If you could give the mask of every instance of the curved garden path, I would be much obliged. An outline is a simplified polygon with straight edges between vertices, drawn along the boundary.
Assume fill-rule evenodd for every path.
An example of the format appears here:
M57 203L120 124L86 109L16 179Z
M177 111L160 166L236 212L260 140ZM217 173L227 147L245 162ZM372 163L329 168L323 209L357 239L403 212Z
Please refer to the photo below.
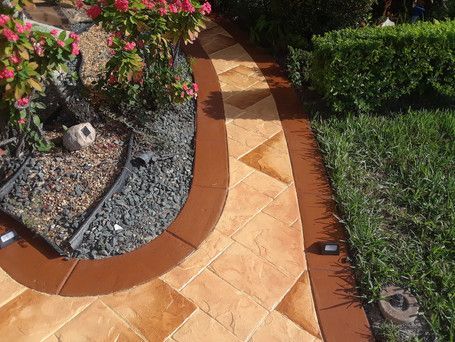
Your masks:
M200 38L200 43L210 58L218 76L222 91L228 140L230 183L225 208L214 230L198 249L179 265L159 278L129 290L109 295L92 297L66 297L43 294L26 288L12 280L6 273L0 269L0 340L11 341L25 340L70 341L89 339L100 341L120 340L125 341L147 340L154 341L320 341L322 337L317 317L305 258L302 226L288 147L276 103L266 79L258 66L246 51L227 31L212 21Z

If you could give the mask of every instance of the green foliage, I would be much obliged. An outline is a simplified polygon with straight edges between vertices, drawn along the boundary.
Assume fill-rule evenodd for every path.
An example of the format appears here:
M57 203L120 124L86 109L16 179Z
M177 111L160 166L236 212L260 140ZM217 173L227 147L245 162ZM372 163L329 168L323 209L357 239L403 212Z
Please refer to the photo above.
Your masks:
M387 284L395 284L409 289L416 295L422 310L438 341L453 341L455 337L455 213L455 110L431 111L426 110L386 116L352 115L316 120L312 122L318 138L346 228L349 234L349 242L352 248L357 280L366 301L371 302L379 298L381 287Z
M79 6L86 6L86 12L110 34L107 44L111 49L112 56L107 63L104 75L100 78L99 87L106 91L110 98L117 102L127 102L131 105L143 104L144 100L150 105L154 106L167 101L180 102L197 96L197 85L193 84L187 80L180 79L178 72L174 67L174 58L181 43L187 44L193 42L205 25L205 15L210 13L211 8L208 2L203 3L193 0L186 0L173 2L149 0L106 0L102 2L95 0L82 0Z
M213 2L218 11L232 17L237 18L245 25L251 28L251 37L257 42L270 46L276 51L284 51L288 45L301 48L305 46L313 34L320 34L328 31L357 25L368 17L372 4L376 0L254 0L245 2L240 0L217 0Z
M453 0L434 0L431 5L430 8L430 14L431 18L438 19L440 20L449 18L454 19L455 17L455 1Z
M64 31L54 30L50 33L37 31L31 24L18 19L14 12L20 9L27 1L15 1L11 7L0 7L0 91L1 95L0 110L3 120L8 122L8 126L0 133L1 136L10 135L17 137L17 141L14 152L18 156L23 152L27 145L42 150L47 150L50 146L41 133L43 128L35 109L42 105L33 102L37 94L44 92L44 81L53 71L65 71L67 62L79 53L78 43L79 37L74 34L68 34Z
M372 27L360 29L346 29L332 32L313 38L314 50L312 59L311 80L316 87L332 105L336 111L356 110L365 112L376 109L399 99L406 95L421 94L432 91L442 96L455 97L455 21L433 23L425 22L414 24L406 24L386 28Z
M311 60L312 56L311 52L289 46L289 53L287 59L288 75L293 84L297 87L302 87L304 83L308 82L310 76L309 72L311 64Z

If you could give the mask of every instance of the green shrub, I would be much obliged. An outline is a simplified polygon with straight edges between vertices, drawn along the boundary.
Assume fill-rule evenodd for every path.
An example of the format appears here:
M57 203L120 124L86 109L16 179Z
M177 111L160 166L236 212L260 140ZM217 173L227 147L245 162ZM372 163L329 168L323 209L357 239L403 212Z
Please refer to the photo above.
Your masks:
M248 1L238 0L214 0L212 2L217 11L238 19L251 29L254 40L270 46L279 51L286 49L289 44L295 47L302 47L305 41L309 40L313 34L320 34L331 30L354 26L368 17L372 4L376 0L252 0Z
M430 12L429 14L431 18L440 19L451 18L455 18L455 1L453 0L436 0L431 4L430 8Z
M287 64L288 74L289 78L294 85L299 88L309 81L310 73L309 73L311 61L311 52L289 46L289 52L287 58Z
M389 104L407 95L419 95L433 91L440 95L455 97L455 21L447 21L433 24L428 22L413 24L407 24L386 28L373 27L361 29L346 29L332 32L313 38L314 49L312 58L311 81L333 106L336 111L352 110L367 111Z

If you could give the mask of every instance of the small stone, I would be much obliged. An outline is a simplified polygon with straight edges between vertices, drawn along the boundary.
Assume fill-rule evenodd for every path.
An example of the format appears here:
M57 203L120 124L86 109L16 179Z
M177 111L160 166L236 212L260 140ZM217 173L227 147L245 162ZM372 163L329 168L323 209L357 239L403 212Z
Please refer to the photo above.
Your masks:
M386 286L381 292L381 297L384 297L379 302L379 307L382 314L385 318L399 324L414 322L419 312L419 306L415 297L410 293L404 289L394 286Z
M117 231L123 230L123 227L119 226L121 225L115 224L114 225L114 230Z
M63 137L63 143L66 148L71 151L79 150L88 146L94 143L96 136L96 132L94 128L91 124L87 122L70 127L65 133Z
M82 195L83 191L83 190L80 185L76 185L75 190L76 197L77 195L78 197Z

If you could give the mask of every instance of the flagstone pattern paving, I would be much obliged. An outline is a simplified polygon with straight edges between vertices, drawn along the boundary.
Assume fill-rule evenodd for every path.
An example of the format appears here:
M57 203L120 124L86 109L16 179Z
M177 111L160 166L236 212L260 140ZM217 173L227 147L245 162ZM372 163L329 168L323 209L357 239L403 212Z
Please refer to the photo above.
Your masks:
M230 170L230 181L228 197L223 213L215 229L197 250L180 264L160 278L126 291L98 297L65 297L42 294L19 285L0 269L0 339L7 341L70 341L81 340L114 341L321 341L321 334L314 306L304 253L302 228L287 146L276 106L266 81L249 54L222 28L211 21L200 37L201 44L211 59L220 81L225 108Z

